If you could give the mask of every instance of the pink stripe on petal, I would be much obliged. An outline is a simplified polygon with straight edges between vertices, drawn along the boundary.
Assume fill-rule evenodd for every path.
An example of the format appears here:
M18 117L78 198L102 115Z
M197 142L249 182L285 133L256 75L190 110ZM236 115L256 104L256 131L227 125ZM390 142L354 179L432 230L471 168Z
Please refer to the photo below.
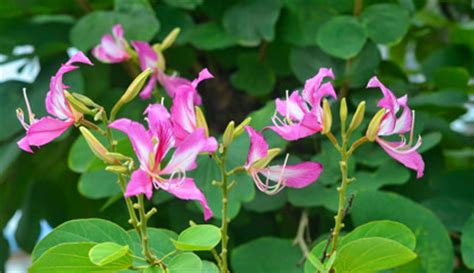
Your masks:
M266 156L267 156L269 147L268 144L261 133L249 126L245 126L245 130L246 130L249 136L250 140L250 144L247 159L247 163L246 161L245 167L248 167L258 160Z
M196 115L193 100L193 94L189 92L179 92L175 94L175 95L171 109L171 117L176 128L176 130L181 139L185 136L193 132L196 128Z
M169 184L176 184L176 187L170 187L164 190L176 196L177 198L185 200L194 200L198 201L201 205L204 211L204 218L207 222L213 215L213 213L209 206L205 197L201 190L196 186L194 180L191 178L184 178L183 182L174 180L168 181Z
M133 172L127 186L125 193L125 197L129 197L136 196L142 194L144 194L149 200L152 196L153 188L153 186L152 180L146 172L140 169L138 169Z
M388 154L393 158L401 163L408 168L415 170L417 173L417 178L422 177L424 172L424 162L420 154L416 150L417 146L421 145L421 142L414 147L408 150L404 150L400 148L401 142L389 142L377 137L376 140L384 150Z
M301 188L305 187L314 182L318 179L320 175L323 170L322 164L315 162L305 162L293 165L288 165L284 167L280 165L276 165L260 170L260 173L269 179L276 182L282 180L284 185L288 187L297 188Z
M150 104L145 111L147 115L147 120L151 131L158 141L156 149L155 162L160 162L167 153L175 144L175 139L173 133L173 127L171 122L170 115L166 108L160 104Z

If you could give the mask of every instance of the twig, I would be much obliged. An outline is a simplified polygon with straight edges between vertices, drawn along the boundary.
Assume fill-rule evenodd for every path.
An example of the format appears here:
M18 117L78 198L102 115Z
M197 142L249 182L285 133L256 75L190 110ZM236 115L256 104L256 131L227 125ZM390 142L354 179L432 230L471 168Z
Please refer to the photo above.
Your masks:
M321 263L324 263L326 258L327 258L327 252L330 244L332 240L333 234L333 229L331 229L327 239L326 242L325 246L324 246L322 255L320 259Z
M308 255L309 253L309 249L307 244L305 240L305 231L308 229L309 225L309 219L308 214L306 210L303 210L298 227L297 235L293 241L294 246L295 245L297 244L300 248L303 254L303 256L299 264L302 264Z

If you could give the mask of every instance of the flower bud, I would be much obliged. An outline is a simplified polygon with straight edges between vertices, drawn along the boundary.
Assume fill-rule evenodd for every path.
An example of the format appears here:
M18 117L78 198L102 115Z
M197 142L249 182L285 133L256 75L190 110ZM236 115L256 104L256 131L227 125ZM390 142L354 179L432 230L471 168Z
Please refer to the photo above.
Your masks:
M272 148L274 149L269 149L267 154L265 157L261 158L252 164L251 167L257 169L265 168L281 151L281 149L277 148Z
M107 152L106 155L119 161L126 161L131 160L133 159L120 153L114 152Z
M344 96L341 100L340 105L340 116L341 124L345 124L346 123L348 111L346 99Z
M204 128L205 130L205 134L208 138L209 134L209 131L206 119L205 118L204 114L201 109L201 108L197 106L195 107L196 117L196 127L199 128Z
M160 51L164 51L174 44L175 41L180 32L180 28L174 28L165 38L160 45Z
M361 101L358 106L352 119L348 130L351 132L358 128L362 122L364 117L365 111L365 101Z
M330 132L332 124L332 115L328 100L327 102L327 99L324 99L323 104L323 125L322 134L326 134L329 132Z
M228 125L224 132L223 139L223 143L224 147L228 147L232 141L233 140L233 136L235 127L235 125L234 121L231 121Z
M73 91L72 95L73 97L82 103L89 107L98 108L102 107L101 106L95 103L93 100L86 96L78 93L74 93Z
M157 55L158 57L157 64L157 68L162 71L164 71L166 67L166 64L164 56L162 52L160 44L154 44L152 47L154 51Z
M93 115L96 113L90 109L85 105L69 93L70 92L64 91L66 98L69 103L70 106L76 111L82 114L86 114Z
M152 70L148 68L142 72L134 79L125 92L119 100L114 106L111 112L111 116L115 117L115 116L122 106L127 103L134 99L138 94L146 82L147 78L151 74Z
M127 167L119 165L114 165L110 166L107 166L105 169L106 171L118 174L125 174L129 172L129 169Z
M380 109L375 115L370 122L367 130L366 135L369 141L373 142L378 133L378 131L380 127L383 116L384 118L385 113L385 109Z
M251 117L248 117L243 121L235 128L233 136L234 139L239 136L244 132L245 126L249 125L252 119Z
M84 137L89 147L94 154L99 158L106 163L111 164L117 163L116 162L116 160L112 157L108 155L108 151L91 132L86 128L82 126L79 129Z

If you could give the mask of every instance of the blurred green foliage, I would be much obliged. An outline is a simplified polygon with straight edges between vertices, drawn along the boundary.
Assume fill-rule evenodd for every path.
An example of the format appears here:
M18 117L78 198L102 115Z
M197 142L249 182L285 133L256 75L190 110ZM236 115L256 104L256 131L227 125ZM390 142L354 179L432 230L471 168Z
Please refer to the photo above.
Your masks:
M127 218L114 176L103 170L104 165L87 149L85 141L74 131L30 155L20 152L15 143L24 133L15 116L15 109L23 104L21 89L26 86L35 113L40 117L45 113L44 98L49 86L49 79L67 58L66 51L70 46L88 52L115 23L123 24L127 39L159 42L173 27L180 27L182 31L175 45L166 52L167 66L192 79L202 67L208 67L217 78L204 84L200 91L212 133L218 137L229 120L240 121L252 112L252 126L260 129L269 124L274 109L273 98L284 96L284 91L298 88L322 66L334 68L338 96L348 96L352 111L361 100L367 100L367 112L376 113L375 103L380 93L363 88L370 77L377 74L397 95L408 94L410 106L416 111L416 132L423 136L422 154L426 164L425 176L420 180L385 154L378 146L367 144L358 151L349 170L358 179L349 187L349 194L356 193L352 214L347 220L347 230L373 220L393 220L403 223L413 231L417 239L416 260L392 272L459 273L474 269L473 225L474 205L474 137L450 130L450 124L466 112L464 106L474 89L468 83L474 72L474 8L469 0L355 0L231 0L227 1L211 0L83 0L71 1L41 0L0 0L0 53L8 56L0 65L22 58L40 58L41 71L33 84L12 80L0 84L0 228L4 227L16 210L24 212L15 235L21 249L30 252L37 240L40 219L46 219L53 227L74 218L97 217L111 220L128 229ZM234 221L230 231L234 251L231 262L234 273L283 272L303 272L301 251L289 241L295 236L301 212L306 209L310 216L310 227L315 246L332 225L337 201L336 187L340 178L337 164L338 156L327 141L318 136L288 145L270 132L265 132L271 144L288 150L292 161L310 158L324 163L325 171L318 182L304 189L290 189L272 197L257 193L250 178L240 175L234 178L238 181L230 197L230 214ZM93 67L82 67L64 80L72 91L84 93L109 109L132 80L123 65L104 65L95 60ZM158 207L158 215L151 224L156 227L181 231L187 227L189 219L202 221L197 207L158 191L152 200ZM218 173L210 159L201 157L198 169L192 173L214 211L220 211L220 192L209 183ZM230 161L237 166L245 161L248 139L244 136L231 145ZM136 101L127 106L121 114L139 120L148 101ZM13 47L26 44L34 46L35 52L25 55L12 55ZM8 255L4 238L0 234L0 272ZM130 144L125 139L118 144L121 151L130 151ZM248 258L263 263L261 267L248 268Z

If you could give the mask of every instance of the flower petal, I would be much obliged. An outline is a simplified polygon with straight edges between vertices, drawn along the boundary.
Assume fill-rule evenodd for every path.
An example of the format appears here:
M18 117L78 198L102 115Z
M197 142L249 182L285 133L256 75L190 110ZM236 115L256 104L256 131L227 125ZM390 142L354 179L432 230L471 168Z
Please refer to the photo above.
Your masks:
M314 113L308 113L304 115L302 120L296 123L288 124L278 124L275 116L273 119L274 126L269 126L264 129L270 129L279 135L284 139L288 141L293 141L310 136L322 130L322 127L318 120L318 119Z
M159 162L175 144L175 139L173 133L173 128L168 110L164 106L160 104L150 104L145 111L147 115L147 120L151 131L158 141L156 149L155 162Z
M390 156L401 163L408 168L415 170L417 173L417 178L422 177L424 172L424 162L420 154L416 150L421 144L421 138L418 142L413 148L406 150L401 149L400 147L405 145L401 142L389 142L377 137L376 140L385 151Z
M196 129L196 115L193 100L193 94L190 92L180 92L175 94L175 96L173 100L173 104L171 108L171 118L173 122L175 131L176 138L180 141L184 140L186 137Z
M279 114L284 117L288 117L296 121L303 119L304 114L308 112L308 110L302 97L298 93L298 91L293 91L289 97L285 101L278 98L275 100L276 108Z
M194 169L197 166L195 161L199 153L203 152L210 148L209 145L208 139L205 135L205 132L203 128L198 128L183 141L177 147L171 159L167 165L159 174L174 174L174 173L186 171ZM213 143L215 144L213 148L217 149L217 143Z
M320 68L317 74L313 77L307 80L306 81L303 90L303 96L304 100L314 107L315 103L316 105L315 99L319 92L323 79L327 77L334 79L334 75L332 69L328 68ZM328 94L319 95L320 98L324 96L325 95L330 95L334 97L336 100L336 96L335 93L326 93ZM323 91L326 90L325 88Z
M138 169L133 172L127 186L125 193L125 197L129 197L136 196L141 194L145 194L145 195L149 200L152 196L153 185L151 177L144 171L140 169Z
M301 188L305 187L314 182L318 179L320 175L323 170L322 164L317 162L305 162L293 165L288 165L284 167L280 165L276 165L268 167L264 169L260 170L260 173L269 179L278 182L280 179L284 185L293 188Z
M74 120L64 121L59 119L55 119L51 117L44 117L31 124L29 128L26 133L26 136L17 143L20 148L28 152L32 152L30 146L41 146L46 144L52 141L59 136L65 132L68 128L74 124Z
M150 133L145 129L143 125L137 122L124 118L115 121L109 125L109 127L120 131L126 134L130 140L140 162L143 166L148 168L150 165L150 155L153 151L153 146L152 137Z
M204 218L206 221L212 217L213 213L208 204L206 199L204 195L201 191L195 184L194 180L191 178L184 178L184 180L179 182L173 181L168 180L167 183L172 184L180 183L176 187L162 188L166 191L174 195L180 199L187 200L194 200L198 201L201 205L204 211Z
M153 89L154 89L156 85L157 77L155 74L152 74L146 85L142 90L139 95L141 99L147 99L151 98Z
M386 132L391 131L394 129L396 121L396 114L398 111L399 107L396 96L384 85L382 84L376 76L373 76L369 81L367 85L368 88L373 88L378 87L381 91L384 97L378 101L377 106L389 110L381 126Z
M267 156L268 152L269 145L268 144L261 133L249 126L245 126L245 130L246 130L249 136L250 140L250 144L247 159L247 163L246 161L245 167L248 167L258 160L266 156Z
M199 73L198 78L192 81L191 85L196 89L198 84L202 81L208 79L214 78L214 76L209 72L207 68L203 68Z
M141 69L144 70L148 68L150 68L156 72L158 70L157 66L158 56L147 42L139 41L132 41L131 43L132 45L135 49L137 53L138 57L140 61Z

